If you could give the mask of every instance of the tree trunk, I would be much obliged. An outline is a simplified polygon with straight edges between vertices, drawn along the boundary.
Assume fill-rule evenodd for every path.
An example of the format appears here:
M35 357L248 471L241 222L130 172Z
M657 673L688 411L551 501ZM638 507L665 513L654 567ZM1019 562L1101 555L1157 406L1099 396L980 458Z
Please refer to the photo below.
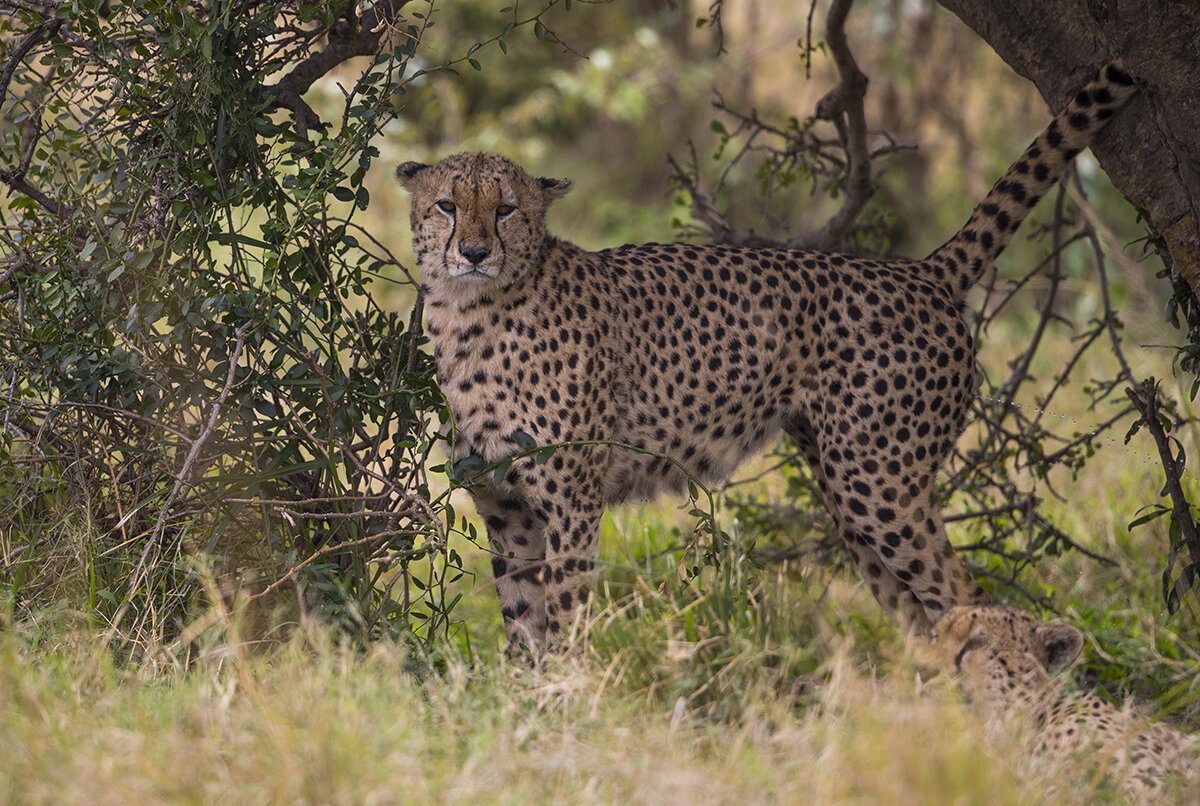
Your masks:
M1099 137L1092 150L1116 187L1147 214L1149 221L1165 243L1167 254L1163 255L1200 299L1200 4L1197 0L938 0L976 32L1018 73L1032 80L1052 108L1060 109L1093 69L1114 57L1120 57L1143 91Z

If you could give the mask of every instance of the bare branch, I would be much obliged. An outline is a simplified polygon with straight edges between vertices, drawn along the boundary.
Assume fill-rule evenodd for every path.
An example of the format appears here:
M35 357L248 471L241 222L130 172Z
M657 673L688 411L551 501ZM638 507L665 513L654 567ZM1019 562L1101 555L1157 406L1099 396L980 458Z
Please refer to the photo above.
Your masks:
M865 97L868 80L856 63L845 36L845 23L853 0L835 0L826 19L826 37L841 79L839 84L817 103L816 118L832 121L837 128L849 160L844 187L843 206L820 230L791 239L786 243L787 247L796 249L833 248L841 245L854 222L873 192L870 156L866 143L867 128L863 101Z
M225 383L213 404L203 428L194 440L177 476L173 487L160 509L159 516L152 532L148 536L137 568L131 576L124 601L114 616L109 629L109 636L115 632L146 572L146 565L153 550L158 544L173 506L185 485L189 483L193 466L201 450L215 429L225 402L234 385L238 363L245 341L245 335L253 321L249 319L236 330L236 341L229 360Z

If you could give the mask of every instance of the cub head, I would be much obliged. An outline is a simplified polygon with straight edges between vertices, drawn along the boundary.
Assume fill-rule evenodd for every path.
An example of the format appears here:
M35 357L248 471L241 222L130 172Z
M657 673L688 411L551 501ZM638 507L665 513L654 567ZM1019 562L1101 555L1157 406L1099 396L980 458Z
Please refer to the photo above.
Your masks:
M938 664L944 668L951 665L960 676L963 693L971 700L993 706L1004 706L1019 700L1033 700L1051 688L1050 671L1067 667L1082 649L1083 635L1077 628L1063 622L1044 622L1032 615L1011 607L998 605L954 606L936 625L933 644Z
M569 191L571 181L531 177L519 166L502 156L484 153L458 153L431 165L407 162L397 168L397 178L410 194L414 250L426 284L470 296L510 285L540 262L546 239L545 214L549 204Z
M1013 607L1002 605L970 605L951 608L935 626L935 645L948 652L952 651L956 654L974 647L987 646L1029 653L1048 670L1064 668L1074 660L1082 649L1083 635L1078 629L1062 621L1046 622L1030 614Z

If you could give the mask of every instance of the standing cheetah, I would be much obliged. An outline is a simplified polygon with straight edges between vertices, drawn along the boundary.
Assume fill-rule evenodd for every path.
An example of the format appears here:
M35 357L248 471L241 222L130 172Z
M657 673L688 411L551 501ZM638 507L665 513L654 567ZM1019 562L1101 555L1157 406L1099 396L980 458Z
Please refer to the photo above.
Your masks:
M490 476L472 491L494 552L493 568L509 644L537 649L560 632L586 600L585 581L595 574L599 521L605 505L686 488L686 471L707 483L719 483L782 429L794 438L811 466L840 532L879 602L891 611L912 600L931 623L954 604L988 601L946 538L935 494L935 477L964 425L975 380L973 341L960 312L966 293L1010 240L1026 213L1135 90L1131 79L1116 62L1101 70L993 187L957 235L922 261L887 262L830 253L683 244L645 244L588 252L546 233L547 206L569 190L570 181L534 177L495 154L460 153L432 165L404 162L396 176L412 196L411 220L439 379L455 421L460 449L494 463L518 453L521 431L541 445L569 443L540 465L531 457L515 461L499 485Z

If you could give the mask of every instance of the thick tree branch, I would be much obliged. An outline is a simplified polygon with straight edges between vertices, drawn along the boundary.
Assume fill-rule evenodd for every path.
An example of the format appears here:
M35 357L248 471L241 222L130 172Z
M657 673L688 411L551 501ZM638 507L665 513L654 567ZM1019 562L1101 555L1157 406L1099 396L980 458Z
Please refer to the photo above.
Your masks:
M292 111L296 118L298 130L303 137L309 128L325 128L328 124L324 123L302 98L312 84L339 64L356 57L374 55L379 52L381 38L394 26L400 10L411 0L381 0L363 13L356 26L353 20L353 4L348 12L347 18L334 25L330 32L327 47L302 61L277 83L261 86L260 91L264 98L272 102L274 108L282 106Z
M1063 0L938 0L974 30L1017 72L1033 81L1053 109L1060 109L1090 71L1118 54L1143 91L1099 136L1091 148L1115 186L1143 211L1165 247L1166 255L1196 296L1200 297L1200 104L1196 104L1195 77L1200 70L1200 15L1194 2Z

